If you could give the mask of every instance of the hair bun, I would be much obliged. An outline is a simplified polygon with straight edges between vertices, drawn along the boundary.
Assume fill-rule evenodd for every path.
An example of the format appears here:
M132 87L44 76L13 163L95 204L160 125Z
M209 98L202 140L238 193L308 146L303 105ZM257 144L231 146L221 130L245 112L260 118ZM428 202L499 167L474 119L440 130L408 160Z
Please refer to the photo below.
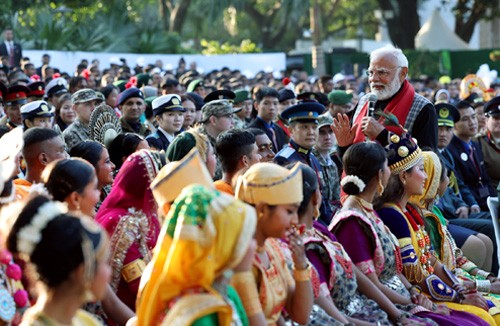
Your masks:
M359 176L352 175L348 175L342 179L340 184L341 184L343 190L349 195L355 195L360 193L364 190L366 186L365 182L358 177Z

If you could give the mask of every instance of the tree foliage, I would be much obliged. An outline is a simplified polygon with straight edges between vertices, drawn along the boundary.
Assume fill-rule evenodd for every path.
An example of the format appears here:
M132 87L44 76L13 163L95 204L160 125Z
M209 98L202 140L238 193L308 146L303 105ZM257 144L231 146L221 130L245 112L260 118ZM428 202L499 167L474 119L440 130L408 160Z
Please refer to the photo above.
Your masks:
M419 3L426 0L366 0L354 1L332 0L147 0L140 1L124 0L5 0L0 7L0 28L12 26L26 48L68 50L153 53L258 51L287 51L293 49L296 41L308 34L314 35L316 43L330 37L334 39L373 38L378 29L380 21L374 14L377 9L393 15L385 17L391 39L398 47L414 49L414 38L420 27L417 11ZM457 0L454 10L457 19L455 30L465 41L469 41L478 19L498 16L498 0ZM315 22L316 30L312 27L310 10L314 5L318 8Z
M476 25L481 19L491 19L500 16L499 1L497 0L457 0L457 2L453 9L456 20L455 21L455 33L466 42L470 41Z

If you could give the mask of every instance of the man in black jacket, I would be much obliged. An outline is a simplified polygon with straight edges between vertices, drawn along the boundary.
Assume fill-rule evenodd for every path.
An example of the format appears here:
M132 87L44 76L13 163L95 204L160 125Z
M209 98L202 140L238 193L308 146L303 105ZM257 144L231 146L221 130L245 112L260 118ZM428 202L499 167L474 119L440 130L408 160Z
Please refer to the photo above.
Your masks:
M486 171L482 151L480 145L471 139L477 134L478 124L476 114L473 107L464 100L455 104L460 114L460 120L454 125L454 135L450 143L447 148L454 160L457 177L464 181L465 185L471 192L479 207L476 210L488 211L486 200L488 196L496 197L496 191L490 184L490 179ZM471 212L474 212L475 207L471 205Z
M267 134L273 145L273 150L275 153L279 152L282 148L288 144L289 140L283 129L273 122L277 119L278 112L279 94L275 89L268 87L263 87L257 91L254 106L257 112L257 116L255 120L247 126L250 128L257 128L262 130Z

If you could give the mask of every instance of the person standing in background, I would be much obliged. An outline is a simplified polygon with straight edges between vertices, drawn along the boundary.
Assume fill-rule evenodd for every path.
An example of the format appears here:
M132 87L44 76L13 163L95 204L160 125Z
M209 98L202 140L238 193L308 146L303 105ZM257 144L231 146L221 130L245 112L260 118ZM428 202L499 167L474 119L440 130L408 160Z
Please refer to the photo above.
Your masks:
M0 46L0 56L9 56L9 66L11 69L16 67L20 67L20 63L22 56L22 48L20 44L14 41L14 33L12 28L8 27L3 31L4 42Z

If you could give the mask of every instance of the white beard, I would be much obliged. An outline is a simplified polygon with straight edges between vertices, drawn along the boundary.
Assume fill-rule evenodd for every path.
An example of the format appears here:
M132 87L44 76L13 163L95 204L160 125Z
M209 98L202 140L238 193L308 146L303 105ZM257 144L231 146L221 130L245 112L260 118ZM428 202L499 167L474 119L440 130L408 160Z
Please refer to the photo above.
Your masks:
M388 99L398 92L397 91L401 88L401 82L399 78L400 77L396 75L392 81L388 85L384 85L380 83L372 83L370 84L371 92L377 95L378 100L384 100ZM384 86L384 88L382 89L375 89L373 88L377 85Z

